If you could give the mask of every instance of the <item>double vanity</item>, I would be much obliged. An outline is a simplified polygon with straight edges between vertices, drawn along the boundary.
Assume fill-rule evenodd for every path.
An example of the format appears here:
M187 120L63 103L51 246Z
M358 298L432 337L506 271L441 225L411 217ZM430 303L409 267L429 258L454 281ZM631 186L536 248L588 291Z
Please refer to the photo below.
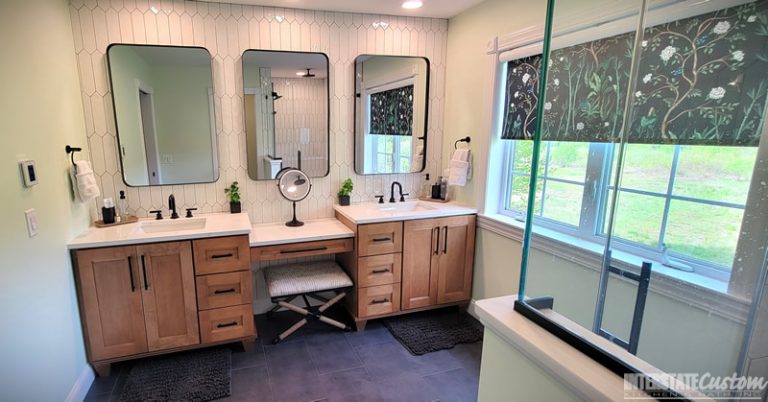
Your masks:
M390 204L360 204L334 207L336 218L307 221L303 227L287 227L283 224L251 224L247 214L211 214L172 220L142 219L135 223L105 228L92 228L69 243L73 260L82 322L89 361L99 375L108 375L113 362L220 344L239 342L248 350L258 335L253 321L254 285L251 263L274 262L306 257L335 258L353 280L356 289L346 298L347 309L361 331L368 320L445 306L468 304L471 294L476 210L451 203L443 204L419 201Z

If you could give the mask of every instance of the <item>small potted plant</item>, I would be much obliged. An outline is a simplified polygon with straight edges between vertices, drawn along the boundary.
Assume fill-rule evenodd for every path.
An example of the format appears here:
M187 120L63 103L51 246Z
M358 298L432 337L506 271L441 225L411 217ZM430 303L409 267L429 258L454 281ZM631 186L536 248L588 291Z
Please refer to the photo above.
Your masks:
M230 212L234 214L235 213L241 213L241 206L239 189L237 181L234 181L229 187L224 190L228 196L230 203Z
M339 205L346 206L350 205L350 194L353 189L353 184L352 179L348 178L342 182L342 185L338 193Z

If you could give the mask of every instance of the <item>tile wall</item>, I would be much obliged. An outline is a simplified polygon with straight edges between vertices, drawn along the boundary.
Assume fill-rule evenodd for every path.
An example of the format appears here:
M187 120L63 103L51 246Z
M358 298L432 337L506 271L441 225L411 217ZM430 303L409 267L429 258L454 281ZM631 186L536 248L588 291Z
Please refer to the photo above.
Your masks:
M404 191L416 196L424 178L422 174L374 176L356 176L353 170L353 60L360 54L382 54L424 56L430 60L431 70L427 164L427 171L436 177L441 164L447 20L314 11L172 0L153 1L139 0L73 0L70 8L83 100L90 157L104 196L113 198L121 190L126 190L130 213L147 217L147 211L166 207L168 194L175 194L178 205L186 207L196 206L203 212L227 211L228 205L223 189L232 181L239 180L242 190L243 205L253 223L278 222L290 218L290 204L284 203L272 181L252 181L247 177L243 101L241 55L245 49L266 49L323 52L330 57L330 173L327 177L314 179L313 193L299 205L299 214L304 219L331 217L338 187L343 178L351 177L355 183L352 201L373 200L373 196L387 191L392 180L404 183ZM219 151L220 177L217 182L208 184L129 188L122 182L105 54L107 46L112 43L160 44L202 46L211 52L213 59L216 124ZM91 208L94 217L97 209L95 203Z

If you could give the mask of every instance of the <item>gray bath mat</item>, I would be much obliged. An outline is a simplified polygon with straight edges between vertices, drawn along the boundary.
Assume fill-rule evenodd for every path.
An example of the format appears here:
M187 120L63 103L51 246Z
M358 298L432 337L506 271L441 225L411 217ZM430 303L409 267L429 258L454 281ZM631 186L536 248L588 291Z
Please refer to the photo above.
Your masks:
M141 360L134 364L129 373L122 391L120 400L125 402L142 401L208 401L225 397L231 395L231 350L225 347L184 352Z
M421 355L440 350L453 348L456 344L467 343L472 343L482 340L483 334L483 327L476 319L464 312L460 313L454 308L443 309L397 316L384 319L383 324L402 345L414 355Z

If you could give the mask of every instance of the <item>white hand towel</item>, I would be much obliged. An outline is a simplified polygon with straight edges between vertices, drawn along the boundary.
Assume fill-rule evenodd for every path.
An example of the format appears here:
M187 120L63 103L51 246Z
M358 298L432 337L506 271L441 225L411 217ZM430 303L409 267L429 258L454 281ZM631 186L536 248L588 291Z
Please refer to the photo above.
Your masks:
M75 161L75 168L73 169L74 183L76 184L77 194L81 202L86 202L100 196L100 191L94 174L89 162L84 160Z
M467 180L470 167L470 149L460 149L455 151L449 165L448 185L462 186L466 185Z

